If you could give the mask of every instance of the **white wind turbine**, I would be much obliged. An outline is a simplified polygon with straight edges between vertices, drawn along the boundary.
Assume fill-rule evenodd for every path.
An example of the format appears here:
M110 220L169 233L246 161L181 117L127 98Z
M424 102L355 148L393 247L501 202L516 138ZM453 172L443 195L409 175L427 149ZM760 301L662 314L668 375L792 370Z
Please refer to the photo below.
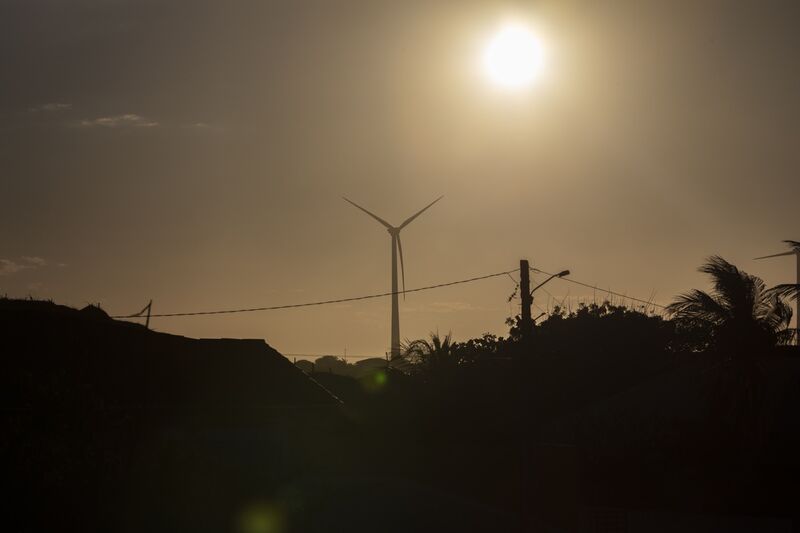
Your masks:
M796 258L796 279L793 291L795 295L795 299L796 337L796 342L800 347L800 294L797 293L800 291L800 242L788 240L782 241L790 246L791 250L786 252L755 258L757 260L794 255Z
M369 215L385 227L391 236L391 273L392 295L391 330L391 357L394 358L400 355L399 310L397 263L397 256L399 251L401 270L403 291L405 291L404 271L402 247L400 239L400 231L409 224L421 214L444 197L441 196L435 200L396 227L345 197L343 199L357 208Z

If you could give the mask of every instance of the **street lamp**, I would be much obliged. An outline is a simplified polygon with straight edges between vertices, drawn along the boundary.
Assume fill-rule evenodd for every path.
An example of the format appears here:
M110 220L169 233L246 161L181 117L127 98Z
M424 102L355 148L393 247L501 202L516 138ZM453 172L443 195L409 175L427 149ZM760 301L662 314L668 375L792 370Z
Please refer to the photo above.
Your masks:
M553 274L544 281L539 284L530 291L531 295L531 298L533 298L533 293L538 289L550 281L555 278L561 278L570 274L570 270L564 270L556 274Z
M553 274L543 282L539 284L531 290L530 288L529 269L530 271L528 260L520 260L520 288L522 309L521 310L520 331L523 337L528 335L531 332L534 322L531 315L531 307L533 303L533 292L555 278L561 278L570 274L570 270L564 270L556 274Z

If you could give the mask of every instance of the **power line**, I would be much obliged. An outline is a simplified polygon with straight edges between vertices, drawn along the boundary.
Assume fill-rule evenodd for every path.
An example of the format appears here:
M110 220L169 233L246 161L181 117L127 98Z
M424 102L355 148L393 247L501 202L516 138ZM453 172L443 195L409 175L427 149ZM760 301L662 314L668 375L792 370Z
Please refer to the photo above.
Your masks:
M556 300L556 297L544 287L541 287L541 291L542 289L552 300Z
M395 294L403 294L417 292L478 281L503 276L511 276L517 269L501 272L471 278L406 290L330 300L273 306L219 310L151 314L150 317L173 317L230 314L308 307L365 300L391 296ZM666 306L642 299L629 296L570 278L562 277L560 279L605 293L660 308L665 310ZM126 315L115 315L110 318L120 319L141 318L142 312L134 314ZM553 274L537 268L530 267L531 271L552 276ZM549 296L553 297L548 291Z
M385 360L385 355L382 356L378 355L346 355L324 354L314 354L292 353L281 353L286 357L312 357L316 358L327 357L334 357L337 359L380 359Z
M543 314L549 314L542 308L537 304L535 300L532 300L531 302L533 306ZM544 287L539 287L540 289L544 289Z
M478 281L495 277L504 276L516 271L516 269L507 271L450 282L418 288L354 297L331 300L274 306L221 310L173 313L150 314L150 317L170 317L231 314L239 313L297 308L316 306L372 299L390 296L397 294L403 294L417 292ZM110 317L115 319L136 318L140 318L140 313L130 315L119 315Z
M666 306L649 301L625 295L606 289L582 282L576 280L568 277L560 277L559 279L572 283L613 295L626 299L639 302L647 305L651 305L665 310L667 306ZM555 275L536 268L530 267L531 270L537 272L552 276Z

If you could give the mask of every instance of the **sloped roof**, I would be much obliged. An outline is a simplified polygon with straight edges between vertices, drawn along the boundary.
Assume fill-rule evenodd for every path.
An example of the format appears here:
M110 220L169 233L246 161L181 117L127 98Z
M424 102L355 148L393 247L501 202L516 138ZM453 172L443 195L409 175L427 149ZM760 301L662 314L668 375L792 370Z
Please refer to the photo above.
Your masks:
M0 299L0 339L4 346L1 354L3 394L14 405L78 403L126 406L288 408L338 405L339 401L262 340L218 339L195 339L148 330L139 325L112 320L102 313L87 313L51 303Z

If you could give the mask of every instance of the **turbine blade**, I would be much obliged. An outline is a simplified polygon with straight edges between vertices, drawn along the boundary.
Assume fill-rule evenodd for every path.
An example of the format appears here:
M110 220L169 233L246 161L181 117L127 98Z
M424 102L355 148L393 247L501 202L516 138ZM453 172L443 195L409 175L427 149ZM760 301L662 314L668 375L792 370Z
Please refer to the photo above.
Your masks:
M343 199L354 206L367 214L376 220L383 225L388 229L394 228L387 222L381 218L355 203L343 196Z
M404 267L404 262L403 257L402 246L399 233L398 232L397 239L397 244L400 258L401 274L402 285L403 295L403 299L405 300L405 290Z
M754 258L754 260L758 260L762 259L778 257L783 256L787 256L794 255L798 252L792 251L787 251L789 252L785 252L771 255Z
M401 229L406 226L421 214L428 209L433 205L443 198L443 195L438 198L416 213L404 221L397 229Z
M795 252L800 253L800 242L797 241L787 240L782 241L786 244L795 251Z

